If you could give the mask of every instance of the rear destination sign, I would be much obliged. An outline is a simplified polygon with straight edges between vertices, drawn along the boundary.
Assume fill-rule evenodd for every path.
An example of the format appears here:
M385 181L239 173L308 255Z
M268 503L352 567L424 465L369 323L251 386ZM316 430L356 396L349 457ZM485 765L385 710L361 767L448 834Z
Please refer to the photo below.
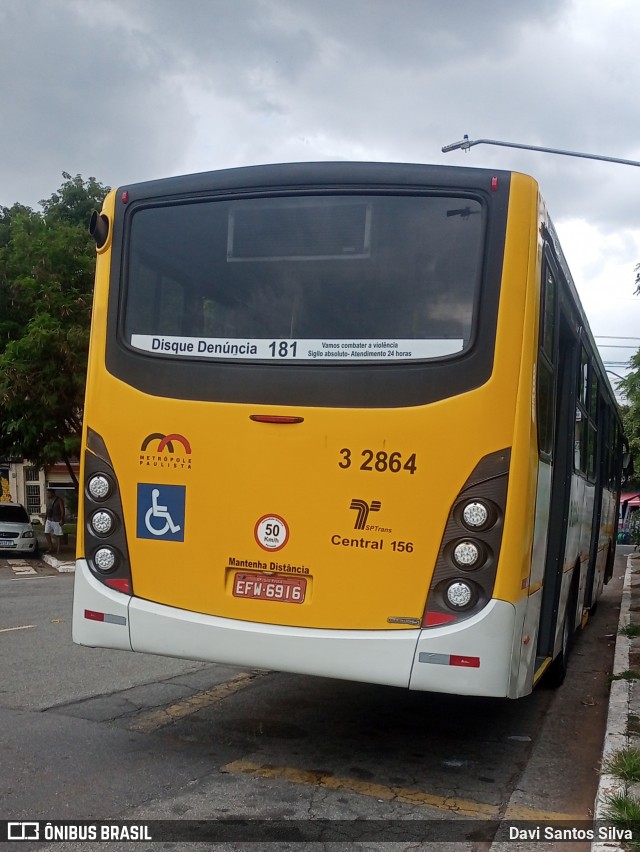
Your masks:
M458 338L428 339L294 339L290 340L276 339L212 338L131 334L131 345L138 350L163 355L168 354L189 357L247 360L293 360L337 362L407 360L421 360L452 355L463 350L464 341Z

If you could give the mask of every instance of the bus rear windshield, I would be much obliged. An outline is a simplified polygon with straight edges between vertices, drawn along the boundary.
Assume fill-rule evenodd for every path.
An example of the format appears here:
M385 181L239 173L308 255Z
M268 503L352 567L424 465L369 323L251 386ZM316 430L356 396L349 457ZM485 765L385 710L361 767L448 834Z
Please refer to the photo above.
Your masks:
M485 222L484 207L476 198L435 195L304 195L140 206L131 213L126 252L125 340L130 346L149 355L217 360L286 361L335 363L413 361L456 356L471 345L481 276Z

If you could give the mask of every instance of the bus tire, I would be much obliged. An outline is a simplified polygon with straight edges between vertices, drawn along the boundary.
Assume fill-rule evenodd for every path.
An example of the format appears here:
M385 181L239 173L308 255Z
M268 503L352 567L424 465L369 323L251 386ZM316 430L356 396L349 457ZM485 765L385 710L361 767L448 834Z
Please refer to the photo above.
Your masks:
M569 613L568 608L563 621L562 636L562 647L560 652L550 665L544 677L545 685L550 688L557 688L561 686L565 679L567 673L571 634L570 626Z
M615 544L610 542L608 546L607 557L604 578L604 585L608 584L611 579L613 575L614 564L615 558Z

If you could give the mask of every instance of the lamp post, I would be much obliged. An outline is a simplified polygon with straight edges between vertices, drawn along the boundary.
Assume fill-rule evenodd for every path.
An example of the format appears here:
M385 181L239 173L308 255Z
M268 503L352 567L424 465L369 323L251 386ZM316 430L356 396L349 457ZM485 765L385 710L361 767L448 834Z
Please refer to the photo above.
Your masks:
M613 371L605 368L605 371L608 375L613 376L619 381L615 383L615 386L612 382L611 384L618 403L621 404L627 398L623 395L625 394L619 390L619 382L624 381L624 377Z
M567 156L598 160L615 163L640 167L640 161L574 151L558 149L542 146L537 146L519 143L514 143L497 140L485 139L471 140L466 133L462 140L442 147L442 152L447 153L454 150L461 150L468 151L472 146L484 144L521 149L540 152L557 154Z

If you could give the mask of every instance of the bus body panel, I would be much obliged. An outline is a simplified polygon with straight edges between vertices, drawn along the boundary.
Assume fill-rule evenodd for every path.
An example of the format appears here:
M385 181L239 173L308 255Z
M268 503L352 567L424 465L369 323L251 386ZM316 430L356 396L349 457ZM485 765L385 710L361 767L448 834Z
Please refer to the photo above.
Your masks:
M502 278L495 361L495 371L500 372L508 363L513 371L511 382L512 394L505 400L502 415L512 417L511 460L500 565L505 564L505 569L497 572L493 597L516 604L526 597L534 532L535 516L530 509L535 498L537 467L535 407L531 402L535 397L535 358L539 309L539 254L537 250L539 237L539 196L537 183L525 175L513 174L511 184L508 220L505 241L505 261Z
M541 586L534 587L524 602L524 619L519 652L513 655L517 660L517 672L512 682L512 690L514 694L509 697L519 697L530 694L533 689L536 672L536 645L543 595Z
M132 651L129 630L128 619L129 596L113 590L98 581L89 570L85 559L77 559L74 580L74 602L72 624L72 638L76 644Z
M116 471L136 466L136 477L120 482L135 596L196 612L251 621L343 629L390 629L389 617L421 619L448 512L478 459L510 443L509 419L497 417L490 441L468 442L467 423L489 418L502 408L499 395L471 393L421 410L342 413L319 409L269 409L269 413L298 414L305 422L289 426L255 423L248 416L263 411L260 407L218 406L213 414L199 403L165 404L138 398L139 394L125 387L119 393L132 424L111 437L108 449ZM184 489L183 541L154 540L142 526L139 486L168 486ZM234 576L264 572L306 579L305 601L300 604L234 597ZM255 531L258 521L269 515L287 524L289 535L285 548L272 551L262 548ZM183 434L189 441L190 456L177 447L174 454L140 450L147 436L156 432ZM375 470L377 453L397 454L403 462L415 457L416 472ZM441 443L429 436L447 434L446 442L459 459L460 475L453 476ZM91 426L99 433L108 427L94 410ZM358 530L361 502L370 507L363 528ZM351 452L351 467L343 469L346 448ZM229 436L228 441L210 440L213 434ZM360 470L373 452L369 470Z
M524 609L507 602L493 599L479 614L459 624L421 632L418 640L410 687L415 690L442 692L465 695L482 695L494 697L516 697L511 695L512 663L514 659L514 649L519 652L522 620Z

